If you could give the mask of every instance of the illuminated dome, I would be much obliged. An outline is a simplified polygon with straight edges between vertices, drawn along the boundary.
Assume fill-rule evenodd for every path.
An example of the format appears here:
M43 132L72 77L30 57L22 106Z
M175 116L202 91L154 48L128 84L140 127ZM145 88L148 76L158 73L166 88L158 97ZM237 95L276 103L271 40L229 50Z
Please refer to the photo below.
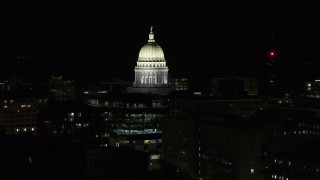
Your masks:
M146 62L161 61L165 61L165 60L164 54L162 48L156 43L154 39L153 29L151 26L151 30L150 30L148 43L144 45L141 49L139 53L138 61Z
M151 27L149 35L149 39L147 44L142 47L139 53L137 64L134 70L135 70L135 80L133 84L134 87L168 87L168 67L167 67L163 51L161 47L156 43L154 39L153 28Z

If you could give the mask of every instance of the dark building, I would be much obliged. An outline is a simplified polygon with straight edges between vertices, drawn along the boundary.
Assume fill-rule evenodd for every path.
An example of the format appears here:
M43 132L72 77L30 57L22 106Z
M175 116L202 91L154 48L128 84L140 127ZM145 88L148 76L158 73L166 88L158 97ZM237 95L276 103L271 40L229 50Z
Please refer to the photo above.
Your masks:
M123 79L117 78L113 78L115 79L105 80L100 82L98 86L97 92L100 93L113 92L118 93L123 92L127 89L125 88L132 86L132 82L127 81Z
M55 138L48 136L37 137L36 136L3 136L0 138L1 150L1 170L0 179L47 179L51 180L58 179L91 179L95 180L102 179L141 179L146 175L148 168L148 156L144 153L130 149L120 148L99 148L87 146L83 146L78 144L69 144L61 143Z
M177 91L187 91L189 90L189 86L188 79L186 78L174 78L173 81L174 90Z
M319 163L319 154L317 150L318 148L320 125L319 120L316 116L316 113L305 109L289 108L277 108L259 112L257 115L257 121L261 124L259 130L262 141L263 141L261 149L262 161L262 174L268 179L318 179L320 174L317 170L320 168Z
M40 111L47 106L47 98L39 97L35 97L27 96L29 97L21 96L23 97L17 96L8 96L0 98L0 124L6 134L27 133L36 133L38 130L41 123L40 115Z
M59 102L69 100L74 100L76 97L75 84L74 80L66 79L65 79L61 76L52 76L50 80L49 81L49 94L51 98L55 101Z
M0 91L2 95L9 95L13 96L14 95L18 95L23 96L21 95L30 96L42 96L47 97L48 95L48 80L44 78L21 78L17 76L10 76L8 77L3 77L0 81Z
M44 117L46 117L44 126L46 126L47 131L57 137L63 142L72 143L76 143L95 146L96 147L106 147L108 143L108 137L109 135L106 124L104 111L100 108L94 107L89 106L80 101L66 101L56 104L50 104L46 111L42 112Z
M20 78L17 76L10 76L0 79L0 125L3 129L3 133L9 134L24 133L38 133L39 128L41 123L40 111L47 107L48 101L48 83L47 79L39 78Z
M188 174L192 177L207 179L256 179L261 177L260 170L261 166L260 155L261 142L254 127L250 125L250 119L257 111L273 107L273 101L269 101L260 99L236 99L222 100L205 97L194 97L192 98L171 98L169 106L169 116L164 119L162 123L163 131L163 157L165 161L172 163L177 166L179 170Z
M306 97L315 98L320 98L320 80L316 80L313 82L306 82L305 84L304 93Z
M254 96L258 96L259 92L259 87L258 78L254 77L243 77L232 76L228 77L218 77L212 78L211 82L213 95L217 96L234 97Z
M195 98L171 98L169 106L169 117L165 118L162 123L163 129L163 157L165 161L175 164L180 171L185 172L192 177L207 179L317 179L319 176L319 154L317 150L319 139L320 124L319 123L319 111L315 110L319 103L312 101L304 101L300 99L285 98L266 101L260 100L260 104L252 103L255 101L237 99L229 100L201 100L202 96Z

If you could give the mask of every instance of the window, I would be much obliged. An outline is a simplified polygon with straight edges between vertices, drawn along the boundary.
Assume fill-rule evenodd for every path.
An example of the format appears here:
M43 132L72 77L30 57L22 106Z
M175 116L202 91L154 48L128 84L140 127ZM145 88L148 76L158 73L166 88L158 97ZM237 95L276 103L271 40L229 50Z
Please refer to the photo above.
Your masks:
M253 175L254 172L254 169L252 168L251 167L250 171Z
M155 154L150 156L150 160L159 160L160 158L160 154Z

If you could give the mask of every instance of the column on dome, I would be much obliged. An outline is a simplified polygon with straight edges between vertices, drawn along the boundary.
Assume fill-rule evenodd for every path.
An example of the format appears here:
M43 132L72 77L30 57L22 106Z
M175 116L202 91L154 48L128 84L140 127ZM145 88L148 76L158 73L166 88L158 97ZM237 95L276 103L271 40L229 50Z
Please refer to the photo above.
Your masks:
M137 84L140 84L141 82L141 74L142 73L138 72L136 74L137 78L136 79Z
M139 78L140 82L139 84L143 84L144 82L144 77L143 73L141 73Z
M148 84L148 74L146 72L145 77L145 84Z
M158 72L158 76L159 84L162 84L162 73L160 72Z
M162 84L164 84L164 78L165 74L166 73L162 72Z
M161 72L161 83L162 85L164 81L163 76L163 72Z
M167 75L165 75L164 78L164 84L168 84L167 77Z
M160 81L159 80L159 72L156 72L156 82L158 85Z
M148 84L148 78L147 74L145 74L145 78L144 79L145 83L143 84Z
M157 80L158 77L157 72L154 74L155 82L156 85L158 83Z
M166 71L166 84L169 84L168 73L168 71Z

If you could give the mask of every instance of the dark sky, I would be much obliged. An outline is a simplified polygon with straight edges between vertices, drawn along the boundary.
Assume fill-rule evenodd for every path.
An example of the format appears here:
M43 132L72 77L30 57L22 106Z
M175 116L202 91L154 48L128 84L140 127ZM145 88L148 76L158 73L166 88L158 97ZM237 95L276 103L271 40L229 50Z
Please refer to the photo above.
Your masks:
M150 24L155 27L155 39L163 48L167 56L206 57L237 59L253 59L259 57L269 49L276 48L280 57L288 60L309 61L315 61L320 58L318 54L320 37L320 2L310 2L303 0L272 1L260 0L223 0L217 1L193 0L173 0L171 1L119 1L102 3L89 1L85 3L76 2L70 3L57 1L27 2L13 2L9 4L0 3L0 54L22 54L35 55L39 54L56 55L62 54L75 55L88 55L103 54L113 56L137 56L139 49L147 41Z

